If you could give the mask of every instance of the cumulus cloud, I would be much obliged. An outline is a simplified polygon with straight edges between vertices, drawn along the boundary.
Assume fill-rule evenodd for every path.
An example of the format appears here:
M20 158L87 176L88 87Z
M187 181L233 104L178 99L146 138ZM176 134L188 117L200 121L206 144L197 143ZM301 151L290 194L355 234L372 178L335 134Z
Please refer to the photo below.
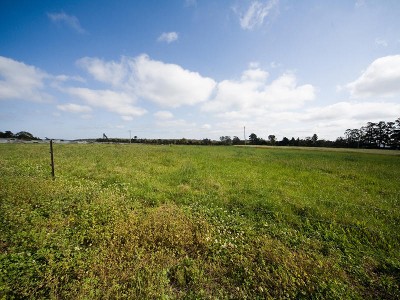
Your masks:
M59 13L48 13L47 15L50 20L54 23L59 24L64 24L77 32L82 34L87 32L86 31L81 25L77 17L72 15L64 14L66 13L63 12Z
M292 109L301 107L305 101L313 100L315 97L315 89L311 84L302 85L298 85L296 77L293 73L285 73L268 84L267 80L270 74L258 68L244 71L239 81L231 80L225 80L217 84L215 96L212 100L205 103L202 107L203 111L215 112L226 115L237 116L242 118L255 113L269 111L267 112L278 111L284 109Z
M280 140L283 136L290 137L299 137L304 138L315 133L322 138L333 140L342 135L347 128L359 128L370 121L376 122L382 120L394 120L398 118L398 113L400 110L400 104L392 102L370 102L356 103L348 101L339 102L324 106L315 106L311 108L278 111L271 113L261 110L252 112L244 117L239 112L236 114L232 113L221 114L219 123L214 126L221 130L226 134L236 135L240 134L240 130L245 124L248 135L253 132L260 136L265 138L270 134L275 134Z
M165 42L170 43L175 41L178 40L178 33L174 32L164 32L159 36L157 40L163 42Z
M129 64L126 57L122 57L121 62L109 61L104 61L97 58L86 57L79 59L76 63L77 65L88 72L89 74L93 76L95 80L113 85L118 87L123 83L127 76Z
M147 111L144 109L133 105L136 99L130 95L126 93L122 92L118 92L110 90L96 90L85 88L74 88L67 88L66 92L71 95L79 98L91 106L99 107L107 109L109 111L114 112L120 115L125 120L131 120L135 117L143 116Z
M120 62L108 62L95 58L85 58L78 61L78 64L86 70L96 79L102 82L110 84L117 88L141 98L147 100L151 101L165 107L178 107L184 105L193 105L207 100L212 92L216 84L213 79L201 76L199 73L187 70L176 64L168 64L163 62L150 59L147 55L141 55L135 58L123 57Z
M240 24L243 30L244 29L250 30L256 27L260 26L264 23L264 19L269 15L271 11L278 6L279 2L278 0L270 0L266 2L253 1L248 9L244 15L240 17Z
M400 55L394 55L379 58L372 62L359 78L348 84L346 86L353 98L370 97L392 97L398 95L400 92Z
M215 86L215 82L212 78L203 77L198 73L187 70L176 64L167 64L160 61L151 60L148 56L142 55L135 60L136 64L135 75L135 83L136 89L139 95L144 98L166 107L178 107L182 105L191 105L206 101L209 97Z
M27 65L21 62L16 61L12 59L0 56L0 100L21 100L41 102L46 102L53 98L45 92L45 79L49 78L48 74L33 66Z
M57 107L59 110L73 113L87 113L92 111L92 109L88 106L75 104L73 103L66 103L68 104L57 105Z
M303 121L329 121L345 119L351 123L355 120L364 123L375 120L389 120L397 118L400 111L400 104L389 102L369 102L355 103L346 101L342 101L323 107L316 107L308 109L299 114L298 118Z

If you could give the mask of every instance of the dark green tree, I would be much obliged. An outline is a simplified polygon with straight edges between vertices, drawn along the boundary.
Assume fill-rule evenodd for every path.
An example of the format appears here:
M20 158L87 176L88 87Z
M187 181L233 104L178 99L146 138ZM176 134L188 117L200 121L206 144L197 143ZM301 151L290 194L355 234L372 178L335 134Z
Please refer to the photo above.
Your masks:
M315 145L317 143L318 139L318 138L317 134L313 134L313 136L311 138L313 144Z
M232 142L235 146L236 145L242 144L242 143L239 137L235 136L234 136L232 140Z
M15 136L17 139L26 140L34 140L38 138L35 138L31 133L24 131L22 131L17 133L16 132Z
M275 145L276 141L276 136L274 135L270 135L269 134L268 139L271 145Z
M4 132L0 132L0 138L13 138L14 136L14 134L10 131L6 131Z
M290 140L286 137L282 137L284 138L279 142L279 145L284 146L288 146L290 144Z
M255 133L251 133L249 137L250 143L253 144L258 144L259 140L259 139Z

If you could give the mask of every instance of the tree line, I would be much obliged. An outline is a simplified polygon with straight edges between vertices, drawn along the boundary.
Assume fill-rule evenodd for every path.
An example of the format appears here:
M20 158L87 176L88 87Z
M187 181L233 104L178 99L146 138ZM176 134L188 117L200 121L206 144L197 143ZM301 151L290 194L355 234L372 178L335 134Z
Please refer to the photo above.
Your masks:
M348 147L357 148L385 148L400 149L400 118L399 118L393 122L389 122L381 121L377 123L369 122L364 126L358 129L347 129L344 134L345 135L344 140Z
M107 138L103 133L103 138L96 139L95 142L124 143L164 144L189 145L246 145L244 144L255 145L286 146L321 147L361 148L396 149L400 149L400 117L394 121L384 122L386 121L372 122L368 122L366 125L356 129L347 129L344 133L344 137L339 137L333 141L323 139L319 139L317 133L305 138L283 137L282 140L277 140L276 136L272 134L268 135L267 139L262 138L253 133L250 134L247 140L243 140L236 136L221 136L219 140L203 139L188 139L184 138L178 139L154 139L138 138L136 135L133 139L111 138ZM0 132L0 138L27 140L41 140L28 132L22 131L15 134L10 131Z
M0 138L12 139L27 140L40 140L40 138L35 137L30 133L25 131L21 131L15 134L14 133L10 131L6 131L4 132L0 131Z
M290 139L284 136L282 140L277 141L275 135L269 135L267 140L259 137L254 133L250 134L249 139L249 143L253 145L299 146L314 147L333 147L356 148L394 149L400 149L400 117L396 120L387 122L383 121L376 122L370 122L358 129L347 129L344 133L344 137L339 137L334 141L319 139L316 133L309 137L302 139L293 137ZM231 140L227 139L230 137L221 137L220 140L225 142L229 142L232 144L240 144L236 136Z

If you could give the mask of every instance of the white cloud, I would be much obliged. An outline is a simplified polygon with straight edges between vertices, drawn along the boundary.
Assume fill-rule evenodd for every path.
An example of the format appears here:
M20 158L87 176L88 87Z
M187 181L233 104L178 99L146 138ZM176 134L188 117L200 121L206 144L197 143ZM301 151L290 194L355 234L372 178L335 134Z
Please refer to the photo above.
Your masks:
M58 75L57 76L53 76L53 78L56 82L60 82L75 81L84 83L85 81L86 80L79 76L78 76Z
M250 82L248 81L258 82L262 83L265 82L269 75L268 72L262 70L258 68L254 69L249 69L243 72L241 79L244 82Z
M390 120L398 117L400 110L400 104L389 102L364 102L356 103L343 101L323 107L316 107L305 110L304 112L299 114L299 119L303 121L325 121L327 122L337 120L348 120L350 124L355 120L364 123L375 120Z
M57 108L60 110L73 113L87 113L92 111L92 109L88 106L80 105L72 103L66 103L68 104L58 105L57 104Z
M16 61L12 59L0 56L0 100L21 100L41 102L46 102L52 99L50 95L43 91L45 88L44 80L50 77L49 75L33 66L27 65L21 62Z
M370 121L376 122L382 120L390 121L396 119L400 110L400 104L391 102L368 102L358 103L343 101L329 105L290 111L277 111L272 113L262 110L258 110L250 111L249 115L242 116L239 112L235 113L228 113L219 115L221 121L215 125L225 135L240 135L245 125L247 136L252 132L256 133L259 136L265 138L270 134L274 134L280 139L284 136L291 138L291 136L304 138L315 133L322 138L333 140L342 135L347 128L359 128Z
M316 107L297 113L291 117L291 120L295 120L298 126L290 128L296 128L309 131L308 135L310 135L313 128L322 137L333 139L340 136L343 136L344 131L349 128L359 128L366 125L369 122L377 122L383 120L388 121L392 121L397 118L400 111L400 104L391 102L367 102L357 103L344 101L323 107Z
M81 34L86 33L86 30L82 28L78 19L78 18L72 15L64 14L66 13L63 12L59 13L48 13L47 15L52 22L59 24L65 24L69 27Z
M270 0L264 3L257 1L253 1L247 11L240 19L240 24L242 28L250 30L256 27L260 26L264 23L264 19L269 15L271 11L278 6L279 2L278 0Z
M204 124L200 127L203 129L207 129L208 130L212 128L213 127L209 124Z
M237 116L241 119L254 114L277 111L285 109L293 109L301 107L307 101L315 99L315 88L309 84L298 86L296 76L292 73L285 73L270 83L267 83L268 73L260 69L250 69L245 71L239 81L229 80L224 80L217 85L215 96L212 100L205 103L202 107L202 111L208 111L226 115Z
M159 36L157 40L169 43L173 42L177 40L178 40L178 33L174 32L164 32Z
M165 107L178 107L184 105L193 105L207 100L212 92L216 84L213 79L201 76L199 73L187 70L176 64L168 64L163 62L150 59L147 55L141 55L135 58L123 57L120 62L108 62L95 58L85 58L78 61L78 64L90 73L96 80L110 84L114 87L140 98L151 101Z
M348 84L346 86L353 98L368 97L391 97L400 94L400 55L393 55L380 58L377 59L369 65L367 69L363 72L359 78Z
M85 70L97 80L104 83L108 83L114 86L119 86L125 79L127 75L128 70L127 69L128 65L126 61L127 59L123 57L120 63L112 61L106 62L100 59L96 58L85 57L80 59L76 62L78 66Z
M101 107L118 114L125 120L132 120L133 117L138 117L144 115L147 111L144 109L133 105L136 99L130 95L126 93L122 92L118 92L110 90L94 90L86 88L67 88L66 92L73 96L80 98L88 104L92 106Z
M189 71L184 69L180 66L175 64L167 64L160 61L151 60L148 56L142 55L135 60L136 64L135 77L135 85L139 96L166 107L178 107L182 105L193 105L207 100L215 86L215 82L211 78L203 77L198 73Z
M164 120L168 119L172 119L173 118L173 114L169 111L156 111L158 112L154 113L154 116L158 119Z

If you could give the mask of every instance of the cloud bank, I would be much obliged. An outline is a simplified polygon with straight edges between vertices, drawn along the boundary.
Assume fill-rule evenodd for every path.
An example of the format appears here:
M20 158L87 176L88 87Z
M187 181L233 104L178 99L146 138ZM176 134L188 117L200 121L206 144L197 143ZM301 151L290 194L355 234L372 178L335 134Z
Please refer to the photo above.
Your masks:
M315 89L311 84L302 85L298 85L296 77L293 73L285 73L276 79L270 82L266 81L269 75L267 72L257 68L244 71L240 80L225 80L219 83L216 89L215 97L202 106L202 110L208 112L215 112L226 115L231 117L235 115L246 117L256 114L269 114L273 112L288 109L294 109L302 107L305 101L309 101L315 99Z
M346 85L347 88L353 98L372 97L392 97L400 94L400 55L395 55L391 56L387 56L379 58L372 62L358 79Z
M216 84L214 80L210 78L201 76L199 73L187 70L176 64L168 64L163 62L150 59L147 55L141 55L135 58L123 57L120 62L108 62L95 58L84 58L78 61L78 64L97 80L101 82L109 84L115 88L123 90L138 97L155 103L165 107L171 107L175 108L184 105L193 105L207 100L208 99Z
M59 111L95 118L95 112L102 110L120 116L122 120L129 121L149 115L152 126L171 132L184 129L186 134L194 136L199 132L218 135L237 135L237 130L245 125L248 130L253 130L262 136L261 129L270 134L283 135L303 136L302 132L321 134L333 138L342 134L344 129L353 127L357 128L369 121L394 120L400 116L400 104L396 101L388 101L388 98L400 95L400 55L381 57L372 62L358 78L344 86L349 98L322 106L315 102L318 98L317 87L309 83L303 83L294 72L286 71L274 78L258 64L253 63L237 78L218 81L182 67L178 65L155 60L144 54L136 57L123 57L118 61L109 61L93 57L83 57L75 63L86 75L79 76L51 75L33 66L0 56L0 101L29 101L44 102L54 99L50 103ZM61 93L62 100L55 101L55 93Z
M16 61L6 57L0 56L0 100L20 100L42 102L50 101L53 98L46 92L45 85L45 80L50 76L45 72L33 66L27 65L21 62Z

